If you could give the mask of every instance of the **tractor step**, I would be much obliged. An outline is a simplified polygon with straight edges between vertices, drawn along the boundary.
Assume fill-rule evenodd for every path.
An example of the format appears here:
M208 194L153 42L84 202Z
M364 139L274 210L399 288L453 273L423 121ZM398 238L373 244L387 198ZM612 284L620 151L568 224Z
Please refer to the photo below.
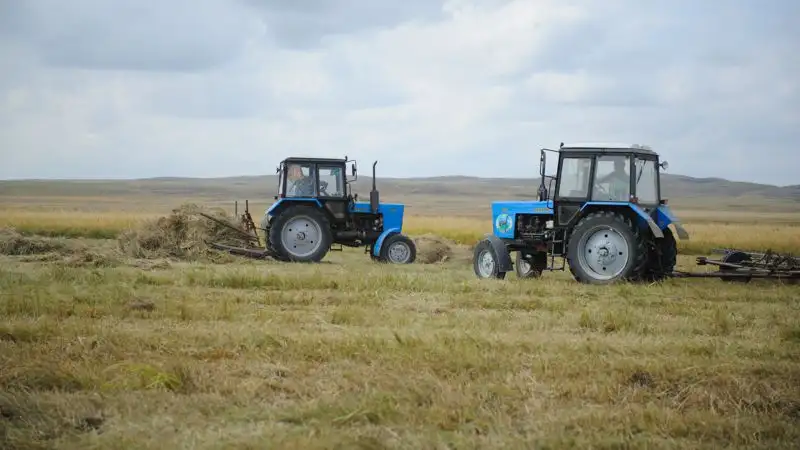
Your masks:
M329 251L339 251L339 252L343 251L344 246L340 244L339 243L337 248L336 245L336 244L334 244L330 246Z

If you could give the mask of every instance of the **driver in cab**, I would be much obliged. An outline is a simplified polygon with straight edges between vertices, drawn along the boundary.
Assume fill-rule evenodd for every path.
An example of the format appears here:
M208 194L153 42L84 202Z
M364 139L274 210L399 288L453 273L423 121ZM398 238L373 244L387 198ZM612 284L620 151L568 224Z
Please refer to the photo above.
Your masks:
M605 197L601 200L616 201L629 201L630 178L626 170L628 159L618 158L614 160L614 167L613 171L606 175L601 177L596 180L596 192L594 196L598 201L602 199L597 197ZM599 187L603 184L607 184L609 186L607 190Z
M297 164L291 164L288 169L288 180L290 183L288 187L288 196L295 197L310 197L314 195L314 185L312 177L304 175L301 166Z

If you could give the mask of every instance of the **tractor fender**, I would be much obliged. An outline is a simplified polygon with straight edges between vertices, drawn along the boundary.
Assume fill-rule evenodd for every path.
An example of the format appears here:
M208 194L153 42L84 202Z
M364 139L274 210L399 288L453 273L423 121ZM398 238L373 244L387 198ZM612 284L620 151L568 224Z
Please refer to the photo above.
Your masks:
M393 234L400 233L402 229L398 228L390 228L383 231L376 241L372 248L373 257L374 256L378 257L380 254L381 247L383 243L386 238Z
M276 202L267 210L266 215L271 216L278 212L280 207L295 204L306 204L311 203L315 204L322 209L322 204L318 199L314 198L298 197L293 198L282 198Z
M682 240L689 240L689 234L680 222L680 221L673 213L667 205L660 205L657 209L657 217L660 225L664 228L668 227L671 223L675 227L678 237Z
M513 270L512 260L510 254L504 241L500 238L493 234L486 234L484 239L490 243L497 257L498 270L501 272L508 272Z
M629 207L635 211L641 218L645 220L648 226L653 234L656 238L663 238L664 236L663 231L656 223L649 214L648 214L639 206L633 203L628 203Z
M591 206L603 206L622 207L627 206L637 214L641 219L645 221L653 234L657 238L663 238L664 236L662 230L644 210L636 204L628 202L624 203L616 202L588 202L581 208L581 212Z

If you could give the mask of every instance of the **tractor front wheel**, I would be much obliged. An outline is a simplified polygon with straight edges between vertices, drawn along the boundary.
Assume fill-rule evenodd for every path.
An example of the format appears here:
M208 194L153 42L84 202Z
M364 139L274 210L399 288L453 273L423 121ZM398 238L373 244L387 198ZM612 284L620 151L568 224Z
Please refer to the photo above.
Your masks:
M318 262L324 258L330 248L332 236L328 220L320 210L312 206L301 205L289 208L283 211L274 219L270 229L269 241L270 245L283 260L297 262Z
M480 278L487 278L504 279L507 273L499 271L498 255L497 255L493 246L488 240L482 240L475 247L473 255L473 268L476 275Z
M519 251L516 256L515 265L515 272L518 278L539 278L544 270L547 268L547 253L543 252L538 252L531 254L529 258L523 257L523 251Z
M416 258L416 246L413 240L404 235L397 233L389 236L385 239L381 247L380 252L379 261L397 264L410 264L414 262Z
M648 254L645 240L640 232L629 218L615 211L597 211L589 214L578 222L570 237L568 247L568 261L571 273L577 281L590 284L608 284L621 280L630 280L640 278L646 268Z

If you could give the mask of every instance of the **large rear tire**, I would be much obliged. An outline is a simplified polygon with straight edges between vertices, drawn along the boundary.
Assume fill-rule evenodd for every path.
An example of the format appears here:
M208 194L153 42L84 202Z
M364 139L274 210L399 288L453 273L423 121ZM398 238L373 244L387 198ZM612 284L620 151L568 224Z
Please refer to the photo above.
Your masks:
M299 205L285 209L274 219L270 229L269 241L272 248L278 255L280 260L296 262L318 262L324 258L330 248L332 240L332 235L329 222L323 213L313 206Z
M659 239L653 239L653 247L650 253L647 270L644 275L644 280L649 281L661 281L667 278L674 270L677 263L677 243L672 232L668 227L663 230L663 238Z
M647 266L648 256L646 242L642 233L628 217L616 211L596 211L588 214L578 222L571 234L568 246L568 264L573 277L580 282L590 284L610 284L619 281L635 280L642 276Z
M487 240L481 240L476 246L473 253L473 269L476 275L480 278L486 279L490 278L497 279L504 279L507 273L499 271L499 259L492 244Z

